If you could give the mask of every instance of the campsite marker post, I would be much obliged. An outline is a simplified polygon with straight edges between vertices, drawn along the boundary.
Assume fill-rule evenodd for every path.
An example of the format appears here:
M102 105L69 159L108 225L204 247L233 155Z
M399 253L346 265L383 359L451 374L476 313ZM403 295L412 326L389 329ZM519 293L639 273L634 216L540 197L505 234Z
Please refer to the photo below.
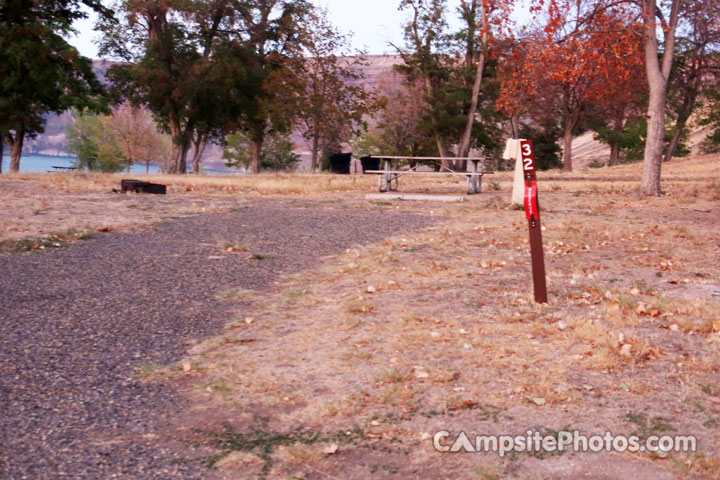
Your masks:
M532 140L522 140L520 146L525 188L524 202L526 217L529 224L529 231L535 301L542 304L548 302L542 235L542 230L538 197L537 180Z

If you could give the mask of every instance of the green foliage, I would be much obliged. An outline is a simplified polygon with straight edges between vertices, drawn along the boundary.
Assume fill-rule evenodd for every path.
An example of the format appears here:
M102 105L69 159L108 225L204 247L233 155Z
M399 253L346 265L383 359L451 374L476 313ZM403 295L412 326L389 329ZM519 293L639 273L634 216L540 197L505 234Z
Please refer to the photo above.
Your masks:
M436 138L436 145L457 145L466 127L472 100L473 86L477 69L476 63L482 49L478 26L481 21L479 2L465 3L457 10L463 26L458 32L449 32L446 17L447 0L404 0L399 8L411 11L413 19L405 25L404 32L408 51L403 53L404 64L394 66L397 71L407 76L410 82L419 82L424 86L423 99L424 110L421 124L426 136ZM470 148L481 149L491 156L499 154L499 150L504 143L503 133L498 126L501 114L495 106L499 95L499 84L497 71L498 61L490 56L485 60L481 90L478 99L476 118L471 131Z
M716 153L720 152L720 83L706 92L707 103L704 116L699 125L709 127L710 131L708 135L702 142L700 147L703 153Z
M545 122L544 124L538 125L530 124L522 125L520 129L520 138L532 139L536 165L539 170L546 170L556 168L560 168L562 164L560 157L562 150L557 143L558 138L562 135L562 131L558 125L550 122Z
M77 159L74 166L81 169L86 169L90 171L117 172L123 170L123 160L122 153L115 140L108 134L103 125L102 119L99 115L88 113L81 113L73 110L73 123L67 128L67 150L76 155Z
M79 55L76 49L68 44L64 37L71 33L73 21L86 16L80 9L78 1L66 0L48 0L40 2L29 2L25 0L4 0L0 5L0 95L0 135L21 146L25 137L33 137L43 132L48 113L61 113L71 107L86 108L95 111L106 111L103 88L93 73L91 61ZM109 14L98 2L82 2L105 14Z
M620 148L620 163L632 163L637 162L643 159L647 132L647 119L644 117L637 117L629 120L623 129L619 130L608 127L603 127L598 129L594 139L610 146L615 146ZM691 153L687 145L689 137L689 130L684 127L679 142L676 148L674 156L679 157L685 157ZM673 129L672 125L667 125L665 136L665 147L667 147L672 137Z
M297 154L293 153L294 145L288 135L275 132L266 136L261 154L261 169L272 171L293 171L297 168L300 158ZM244 132L238 132L227 136L223 156L226 161L226 166L237 168L241 167L248 168L251 164L253 143L248 134Z
M598 129L594 138L599 141L611 147L619 148L621 154L620 163L631 163L641 160L643 157L647 132L647 120L642 117L636 117L628 121L622 130L615 129L610 127L602 127Z

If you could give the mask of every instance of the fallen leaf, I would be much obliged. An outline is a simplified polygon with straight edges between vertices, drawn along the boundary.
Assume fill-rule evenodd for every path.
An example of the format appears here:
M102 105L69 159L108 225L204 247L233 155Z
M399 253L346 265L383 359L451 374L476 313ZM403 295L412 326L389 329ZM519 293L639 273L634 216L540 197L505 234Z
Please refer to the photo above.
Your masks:
M323 453L328 454L328 455L333 454L337 452L339 448L338 445L333 443L325 448L324 450L323 448Z
M630 344L625 344L621 347L620 352L621 356L628 358L632 358L632 345Z
M539 406L542 406L546 404L546 400L542 397L532 398L532 402Z

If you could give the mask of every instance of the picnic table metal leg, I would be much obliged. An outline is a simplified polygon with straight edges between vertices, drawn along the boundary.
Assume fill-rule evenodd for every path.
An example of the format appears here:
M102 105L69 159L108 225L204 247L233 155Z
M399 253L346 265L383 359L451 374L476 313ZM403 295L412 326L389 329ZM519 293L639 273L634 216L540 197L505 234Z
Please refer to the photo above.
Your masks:
M386 182L388 190L393 191L397 191L399 187L399 174L391 174L390 172L393 168L393 162L388 159L385 162L386 178Z
M479 193L478 184L479 177L478 176L478 161L473 161L473 174L474 172L473 179L473 190L475 194Z

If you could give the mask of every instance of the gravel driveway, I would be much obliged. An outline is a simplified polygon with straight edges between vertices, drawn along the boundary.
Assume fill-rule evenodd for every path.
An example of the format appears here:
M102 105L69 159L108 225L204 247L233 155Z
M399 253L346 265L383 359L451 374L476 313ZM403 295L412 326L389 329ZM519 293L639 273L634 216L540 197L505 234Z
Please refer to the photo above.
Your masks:
M156 435L180 407L180 400L165 386L137 382L134 373L139 366L174 362L183 356L189 340L206 338L220 331L229 318L230 305L216 300L217 293L236 287L259 290L270 288L280 274L311 268L321 256L336 253L352 245L372 243L401 232L433 225L433 218L355 210L291 209L267 202L232 213L203 215L160 224L155 231L101 235L63 250L0 256L0 479L209 478L200 465L186 461L182 448L168 444ZM217 246L222 242L245 243L251 252L270 256L262 261L249 259L250 254L226 254Z

